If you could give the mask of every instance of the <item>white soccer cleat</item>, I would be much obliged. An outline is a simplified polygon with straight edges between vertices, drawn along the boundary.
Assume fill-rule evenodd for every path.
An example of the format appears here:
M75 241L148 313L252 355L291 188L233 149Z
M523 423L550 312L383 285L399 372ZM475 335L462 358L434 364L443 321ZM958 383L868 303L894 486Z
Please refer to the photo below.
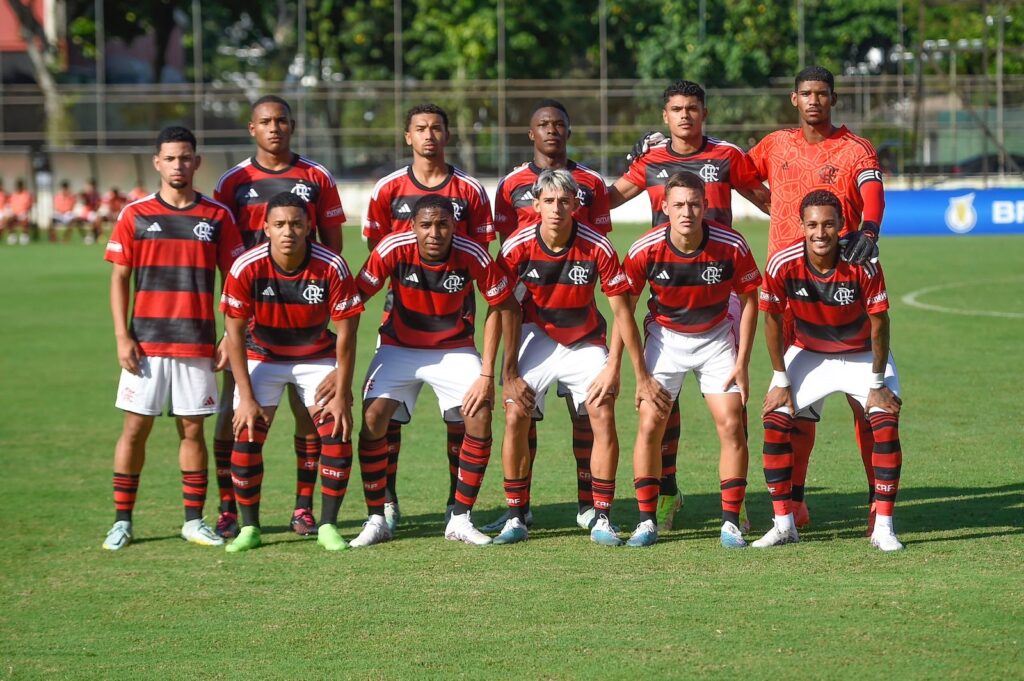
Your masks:
M511 517L511 510L506 510L498 519L482 527L482 529L487 532L496 532L502 530ZM534 522L534 518L531 510L526 512L525 521L525 526L528 528L532 526Z
M453 514L446 527L444 535L447 540L460 541L468 544L480 546L490 544L493 540L473 526L469 512L461 514Z
M800 540L795 525L790 527L788 532L780 530L777 525L775 525L761 538L751 543L751 546L758 548L764 548L799 542Z
M396 500L392 502L385 502L384 507L384 513L385 521L392 534L395 532L397 525L401 518L401 513L398 501Z
M131 543L133 538L132 529L132 523L129 521L116 521L108 532L102 546L105 550L116 551L122 549Z
M576 514L576 522L578 527L585 530L589 530L595 521L596 519L596 509L593 507L589 507L584 511Z
M497 545L512 544L527 540L528 538L528 531L527 527L522 520L516 517L509 517L498 536L494 538L493 543Z
M592 541L600 545L609 546L621 546L624 542L617 536L617 528L613 527L606 515L603 514L598 516L591 530L590 536ZM655 538L657 536L655 531Z
M389 541L392 537L391 533L387 526L384 516L374 514L363 524L363 528L359 535L350 542L349 546L353 548L359 548Z
M898 539L895 534L891 529L880 527L876 527L870 539L871 545L879 549L884 552L893 552L903 550L905 547Z
M181 537L190 543L207 546L222 546L224 542L223 538L217 535L214 530L205 523L203 518L187 521L183 525L181 531Z

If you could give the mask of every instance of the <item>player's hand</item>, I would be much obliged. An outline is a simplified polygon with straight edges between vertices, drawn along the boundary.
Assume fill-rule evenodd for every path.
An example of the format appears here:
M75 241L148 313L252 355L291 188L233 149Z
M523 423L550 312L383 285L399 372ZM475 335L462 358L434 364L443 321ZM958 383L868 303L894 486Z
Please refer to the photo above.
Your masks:
M519 376L511 377L505 376L503 383L503 399L505 404L517 404L527 415L532 414L535 407L535 391Z
M587 392L586 404L591 405L597 405L601 403L609 396L613 401L618 394L620 387L620 378L619 373L609 362L589 386Z
M337 393L337 371L332 371L319 384L315 392L315 404L322 407L326 405L334 399Z
M779 410L782 407L788 407L790 415L795 415L791 389L790 387L771 387L764 399L761 417L764 419L770 412Z
M227 341L226 337L222 337L218 343L215 350L214 372L222 371L229 366L229 358L226 346Z
M237 407L235 407L232 419L233 433L236 441L243 429L248 429L249 442L254 442L254 432L257 421L261 419L266 422L266 415L263 409L254 399L248 398L242 398Z
M317 422L323 425L329 415L334 421L331 437L337 437L340 431L342 441L350 441L353 428L352 405L354 400L350 392L345 398L338 391L327 402L317 415Z
M637 378L637 382L635 402L635 408L638 409L641 402L646 401L650 403L656 410L659 417L667 417L671 410L673 402L671 395L653 376L647 374Z
M627 163L631 163L648 152L650 148L664 141L666 138L660 131L648 131L635 143L631 150L626 156Z
M480 375L474 382L467 391L462 402L461 410L464 417L474 417L482 407L493 405L495 394L494 378L488 376Z
M722 387L723 392L727 392L734 384L739 387L742 403L745 407L749 397L749 384L748 367L737 364L727 378Z
M117 346L118 361L121 367L134 375L141 376L140 365L143 354L139 345L134 338L128 336L116 338Z
M894 415L898 415L901 409L902 401L890 388L884 386L880 388L869 390L868 396L866 401L865 412L869 413L873 408L877 408Z
M852 232L845 238L840 240L841 258L845 261L857 265L862 265L876 261L879 255L879 249L877 244L878 232L870 223L865 223L861 230Z

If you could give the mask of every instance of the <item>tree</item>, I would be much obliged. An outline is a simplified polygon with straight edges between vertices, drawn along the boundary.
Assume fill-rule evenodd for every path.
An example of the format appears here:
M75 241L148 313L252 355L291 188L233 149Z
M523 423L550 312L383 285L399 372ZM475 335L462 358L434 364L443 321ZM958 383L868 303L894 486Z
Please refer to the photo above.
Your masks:
M12 11L18 19L21 37L25 44L36 81L44 96L44 111L47 129L46 137L49 144L55 144L59 141L63 127L64 110L61 96L57 88L54 73L59 65L59 51L56 45L49 41L40 22L34 14L29 3L21 0L6 0Z

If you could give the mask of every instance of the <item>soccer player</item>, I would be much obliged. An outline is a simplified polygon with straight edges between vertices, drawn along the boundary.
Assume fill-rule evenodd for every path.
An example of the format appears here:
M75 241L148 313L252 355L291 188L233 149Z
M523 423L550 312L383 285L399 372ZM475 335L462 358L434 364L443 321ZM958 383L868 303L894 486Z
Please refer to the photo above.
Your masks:
M625 174L609 188L610 205L614 209L646 190L652 209L652 227L663 225L669 222L663 208L665 186L670 176L681 171L693 172L705 182L706 219L731 228L733 221L731 198L734 189L767 214L769 210L769 195L749 157L741 148L729 142L705 135L703 127L709 116L704 89L693 81L677 80L664 90L662 116L669 133L668 139L657 133L648 133L627 157L631 162ZM674 516L683 503L676 479L680 420L678 399L666 427L662 450L663 457L658 520L661 529L671 529L675 523ZM730 299L729 317L734 321L734 338L739 339L740 306L738 298L733 295Z
M104 193L100 199L100 203L97 213L97 219L100 226L100 233L102 233L103 224L114 222L127 201L126 197L121 193L117 187L112 187L109 191Z
M100 203L100 196L97 190L95 180L88 178L84 188L78 195L77 212L75 223L84 234L83 242L88 245L95 243L99 237L102 226L98 216L98 211Z
M366 300L389 282L393 298L392 309L380 328L380 344L369 367L363 391L363 423L359 438L358 455L369 519L351 545L358 548L389 540L393 536L384 514L388 450L386 436L390 421L409 422L421 386L426 382L435 391L444 420L465 422L465 433L460 449L454 507L445 529L445 538L481 546L492 541L473 526L470 515L485 473L492 447L491 422L494 394L495 362L499 339L503 333L507 349L516 345L519 328L519 312L511 296L515 285L508 272L492 260L483 246L455 232L456 221L451 199L440 195L426 195L413 204L413 231L392 233L380 240L356 279L360 290ZM473 281L489 305L485 326L483 358L475 350L473 320L464 314L466 298L473 295ZM505 373L506 394L515 393L514 399L522 399L523 383L517 376L515 355L506 349Z
M578 194L579 206L574 215L575 219L605 235L612 230L605 180L599 173L568 158L567 143L571 135L569 114L563 104L553 99L544 99L537 104L531 116L528 137L534 145L533 160L516 168L498 183L495 201L495 217L496 229L503 240L518 228L536 224L540 216L534 208L533 188L540 173L547 169L566 169L574 178L579 188ZM577 414L570 396L559 387L558 395L565 397L573 425L572 447L576 465L577 489L577 525L587 530L595 517L591 479L590 463L593 435L588 416ZM527 485L531 484L533 465L536 454L536 423L532 423L529 432L530 466ZM482 529L491 532L500 530L510 517L508 511ZM532 525L532 512L527 504L524 520L528 526Z
M33 195L29 191L23 179L17 179L14 190L7 198L7 207L8 213L7 226L10 231L8 238L8 244L16 244L27 245L30 241L31 211L34 201Z
M272 94L258 98L252 106L248 129L256 144L255 154L227 171L219 180L214 196L232 210L238 221L244 244L248 249L266 240L265 217L267 200L283 191L293 193L305 202L311 232L329 250L340 254L342 246L341 227L346 220L334 179L326 168L291 151L291 139L296 126L286 101ZM302 536L315 534L317 525L312 509L320 446L317 430L293 385L287 386L290 408L295 418L294 445L297 469L296 496L291 523L292 530ZM237 532L237 516L229 469L232 443L230 401L223 400L213 440L221 505L216 531L228 538ZM330 373L318 396L318 403L329 399L334 375ZM223 393L228 394L234 390L232 375L225 371Z
M837 101L833 74L820 66L809 66L796 75L791 101L798 114L800 127L777 131L767 136L751 149L750 154L762 178L767 181L771 190L771 214L768 255L769 259L783 247L802 237L799 208L802 198L814 189L827 189L839 197L843 205L842 242L844 260L865 265L878 255L877 241L884 208L884 198L881 171L875 150L869 141L855 135L844 126L836 127L832 121L832 108ZM815 436L815 423L797 418L793 440L794 455L793 502L797 525L802 527L811 521L803 496L808 463ZM853 412L858 443L869 486L869 504L872 498L872 429L856 400L848 399ZM792 341L791 321L787 321L784 334L788 343ZM869 534L874 512L869 509Z
M53 201L53 212L50 236L50 241L57 241L57 230L63 230L63 240L67 241L70 237L70 230L75 218L76 196L71 192L68 180L62 180L59 191L54 194Z
M757 316L756 291L762 279L746 242L740 234L704 219L706 204L703 182L693 173L683 171L673 174L665 185L662 210L669 218L669 223L650 230L632 245L623 264L630 284L629 308L633 309L645 286L650 285L646 331L645 361L648 370L675 400L688 373L693 371L714 421L720 442L720 486L722 502L721 545L729 549L747 546L741 532L739 514L745 495L748 454L743 413L749 390L748 368ZM668 415L659 414L652 404L644 402L639 405L639 422L634 451L634 483L642 521L626 545L646 547L657 542L657 504L661 474L661 445ZM733 338L733 325L728 316L730 293L739 296L741 307L739 339Z
M259 514L263 473L262 448L286 384L295 387L312 420L316 422L323 451L319 460L322 496L321 519L316 542L330 552L347 548L335 525L351 474L352 386L358 318L364 307L343 257L308 239L311 231L306 201L295 193L281 192L266 202L264 230L268 240L243 253L233 265L224 287L221 308L225 312L228 354L236 381L233 421L235 438L231 459L232 478L242 518L241 529L226 551L237 554L261 545ZM321 383L333 373L337 388L329 401L321 407L315 396ZM332 319L337 329L336 338L326 328Z
M844 207L838 197L828 190L814 190L806 195L798 208L804 237L775 253L768 263L759 307L765 312L765 333L774 375L764 402L762 415L765 432L763 466L775 514L773 527L752 545L759 548L799 541L792 506L793 449L791 433L796 418L819 419L825 397L838 391L857 401L866 414L874 436L871 459L877 516L871 535L871 544L886 552L903 549L893 530L892 511L899 484L902 456L897 425L901 406L899 380L890 350L890 325L887 294L882 270L879 264L854 265L841 258L840 236L844 230ZM783 328L783 314L787 308L795 321L793 343L787 348Z
M382 178L374 187L363 224L363 232L371 253L381 239L392 233L411 230L413 226L413 209L420 198L429 195L442 196L451 201L455 233L475 241L485 249L495 237L489 198L481 183L446 161L445 150L450 138L448 115L443 109L433 104L422 104L412 107L405 115L405 139L412 151L412 163ZM401 423L393 420L388 427L388 458L385 515L390 530L394 532L401 516L397 493L397 470L401 447ZM447 504L449 516L454 504L464 426L461 420L445 422L448 432L446 449L449 464L450 482ZM475 298L466 297L468 315L473 321ZM385 306L385 318L390 312L390 294Z
M605 546L622 544L609 520L614 493L618 451L614 409L623 345L630 353L637 379L636 403L649 400L657 412L667 415L672 400L645 369L638 331L626 298L630 286L608 238L576 220L579 187L567 169L547 169L539 175L532 191L540 222L519 229L504 242L499 261L516 274L526 291L522 300L524 321L519 352L519 368L524 381L536 394L536 409L506 398L506 428L502 452L506 500L511 514L494 543L507 544L528 539L524 508L529 499L529 460L528 435L532 421L543 417L545 393L552 383L561 383L571 394L575 410L588 412L594 436L591 464L593 497L596 516L590 539ZM605 343L606 324L594 301L597 278L610 301L615 319L610 352Z
M145 446L156 416L160 415L169 399L180 437L179 453L185 512L181 538L202 545L219 545L223 542L202 519L207 487L207 452L203 430L203 418L217 411L217 388L214 373L215 349L214 296L215 269L225 273L242 247L232 215L225 206L193 190L192 179L200 164L194 135L183 127L167 127L159 133L153 163L161 179L160 191L125 207L118 218L104 255L113 265L110 296L118 359L122 369L115 406L125 411L123 429L114 451L113 482L116 519L102 546L112 552L126 547L133 539L132 514L145 457ZM129 318L129 298L134 278L134 295Z

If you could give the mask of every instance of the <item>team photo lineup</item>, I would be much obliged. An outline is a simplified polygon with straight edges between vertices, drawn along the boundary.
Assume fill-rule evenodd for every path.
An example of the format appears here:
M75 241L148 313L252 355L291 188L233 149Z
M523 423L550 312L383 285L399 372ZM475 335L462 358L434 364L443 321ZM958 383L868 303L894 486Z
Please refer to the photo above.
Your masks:
M120 375L115 404L125 415L113 462L114 521L101 545L112 552L127 548L147 522L133 517L147 445L156 417L166 413L176 419L184 512L181 539L234 554L260 548L264 446L283 398L294 430L295 500L289 528L329 551L367 547L402 537L402 514L397 487L402 438L424 384L436 395L449 473L443 537L475 546L528 541L533 520L531 490L539 421L563 399L569 413L577 488L575 524L599 546L651 547L675 524L683 500L676 477L681 428L679 394L691 372L720 441L721 548L765 548L800 542L799 529L810 522L805 483L823 401L836 392L847 397L867 485L866 543L882 552L902 551L892 518L901 476L900 380L890 347L889 301L879 251L884 209L882 170L872 143L832 121L836 80L827 69L812 65L795 74L791 98L796 126L769 134L747 151L703 130L709 106L700 84L678 79L663 91L664 132L646 133L626 155L628 170L614 181L567 157L572 112L555 99L539 100L526 124L534 156L498 181L493 208L483 184L445 160L451 132L447 112L430 102L411 107L403 124L412 162L376 182L361 226L365 246L352 236L339 189L327 168L293 149L294 116L286 99L266 94L252 103L248 127L256 150L224 173L210 196L192 187L203 155L191 130L173 125L159 132L152 161L161 189L99 198L93 185L85 208L65 184L55 196L52 235L77 227L97 241L109 222L110 298ZM646 192L652 226L622 253L609 240L612 210ZM769 528L751 528L746 506L751 446L760 452L774 519ZM770 218L767 253L755 253L733 223L733 190ZM631 445L638 526L624 529L615 523L616 474ZM355 538L342 538L337 519L357 466L368 518ZM507 510L487 525L472 513L489 467L500 470ZM376 351L367 367L355 362L358 324L379 325ZM205 420L212 416L217 523L203 519L210 485ZM749 374L754 343L766 343L772 375ZM2 219L13 244L28 233L8 206ZM385 298L383 318L362 319L365 303L378 294ZM636 433L617 427L616 409L636 410ZM621 371L632 371L636 390L622 391ZM635 310L645 297L647 313L638 324ZM217 312L222 313L224 334L218 339Z

